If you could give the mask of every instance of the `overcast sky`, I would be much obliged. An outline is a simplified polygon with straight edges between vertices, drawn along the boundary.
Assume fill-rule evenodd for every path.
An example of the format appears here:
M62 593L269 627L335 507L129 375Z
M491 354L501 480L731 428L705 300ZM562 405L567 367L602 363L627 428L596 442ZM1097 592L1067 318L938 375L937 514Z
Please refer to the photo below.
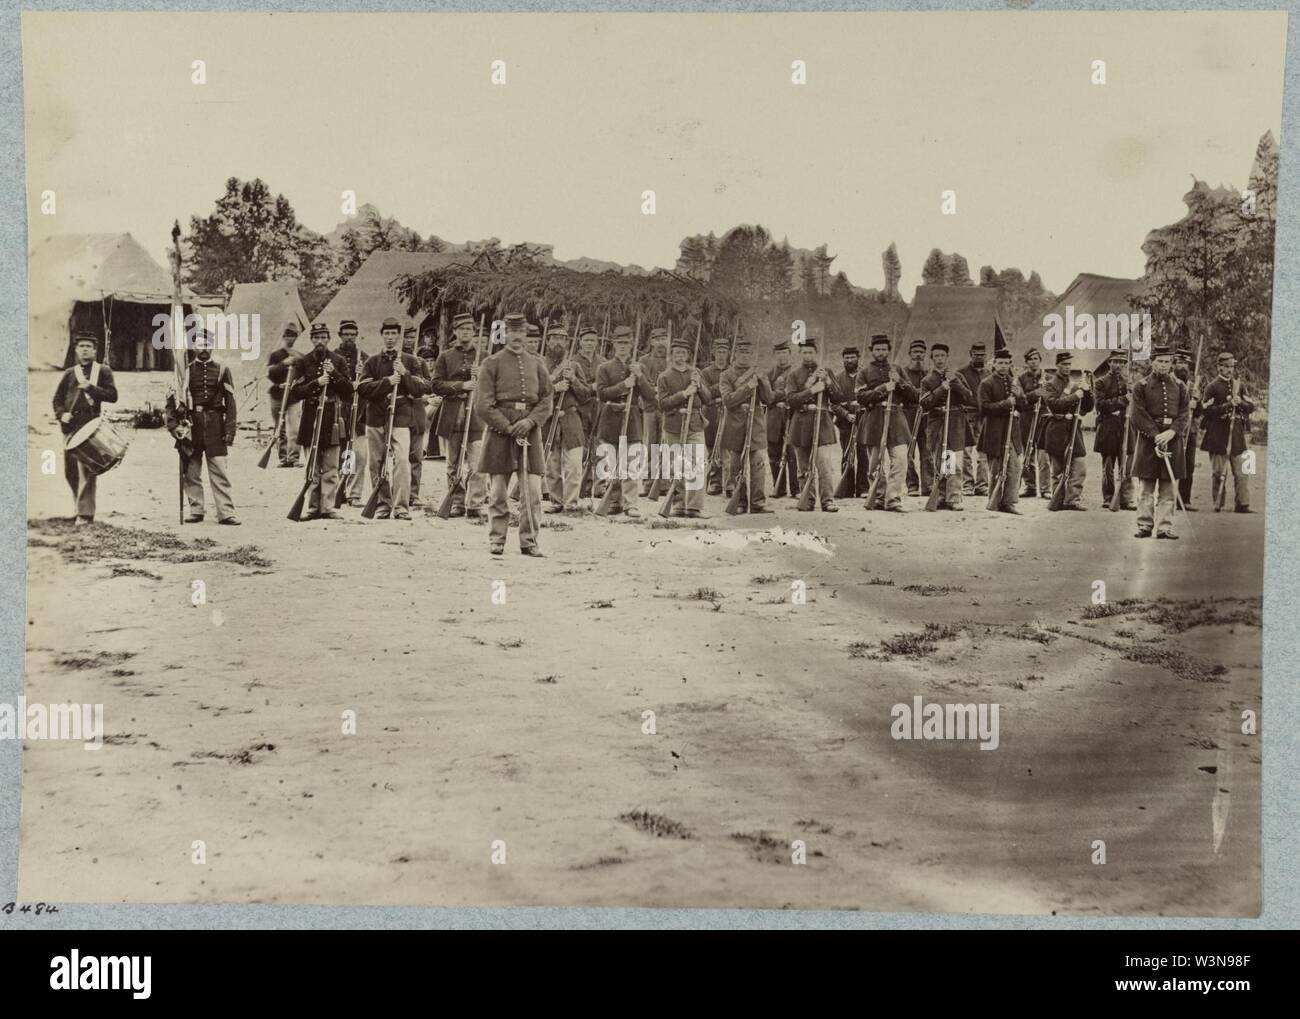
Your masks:
M587 256L649 266L672 266L682 237L757 221L801 248L826 243L855 285L881 287L880 252L896 241L908 298L931 246L964 254L974 275L982 264L1036 270L1058 294L1078 272L1140 276L1145 232L1181 217L1192 176L1243 188L1259 135L1280 130L1286 15L1263 13L1026 13L985 14L539 15L23 14L29 215L33 242L50 233L130 231L162 262L172 220L210 213L227 177L260 178L289 199L303 224L325 233L342 219L340 193L347 188L410 228L455 242L491 237L552 243L558 258ZM39 194L56 190L57 216L39 215ZM191 85L191 61L206 60L207 85ZM957 191L957 215L940 214L943 190ZM791 84L791 61L807 63L807 85ZM1107 85L1091 84L1093 60L1105 60ZM506 61L507 84L490 82L492 61ZM641 214L641 193L656 191L657 214Z

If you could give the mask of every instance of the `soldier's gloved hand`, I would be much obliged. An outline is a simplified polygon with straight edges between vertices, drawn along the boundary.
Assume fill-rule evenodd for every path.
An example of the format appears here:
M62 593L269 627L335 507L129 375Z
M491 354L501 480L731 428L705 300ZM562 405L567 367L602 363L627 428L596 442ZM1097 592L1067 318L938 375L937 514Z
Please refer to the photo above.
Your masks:
M65 412L59 416L60 422L64 424L70 423L71 419L71 413L67 413Z
M511 424L510 435L515 438L519 438L528 435L531 431L533 426L530 419L524 418Z
M1176 437L1176 432L1172 429L1166 429L1156 435L1155 440L1157 445L1165 446Z

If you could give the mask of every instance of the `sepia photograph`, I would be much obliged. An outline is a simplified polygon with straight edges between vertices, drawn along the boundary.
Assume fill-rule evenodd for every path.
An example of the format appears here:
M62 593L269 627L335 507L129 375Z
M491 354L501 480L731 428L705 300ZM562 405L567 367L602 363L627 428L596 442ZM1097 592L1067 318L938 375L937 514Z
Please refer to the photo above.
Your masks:
M645 907L1160 918L1257 918L1262 910L1263 607L1272 335L1287 13L1231 12L408 13L23 12L21 26L26 198L26 603L21 698L0 706L0 737L22 741L17 899L65 904Z

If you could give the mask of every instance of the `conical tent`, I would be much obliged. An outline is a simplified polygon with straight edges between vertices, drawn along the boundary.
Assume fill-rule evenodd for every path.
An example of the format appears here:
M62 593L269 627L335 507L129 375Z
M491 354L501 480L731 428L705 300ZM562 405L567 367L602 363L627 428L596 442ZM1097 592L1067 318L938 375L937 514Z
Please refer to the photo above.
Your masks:
M219 356L230 368L235 381L237 406L241 419L266 418L269 414L268 395L270 383L266 376L267 360L272 351L280 347L285 325L294 324L301 336L294 349L304 352L310 349L309 332L310 324L295 284L284 282L236 284L225 309L227 315L256 315L259 340L254 358L244 359L239 351L229 350Z
M1142 280L1110 277L1084 273L1077 276L1057 302L1039 318L1026 324L1017 332L1017 345L1024 352L1034 346L1042 351L1044 365L1052 365L1057 350L1045 348L1044 337L1049 328L1044 320L1056 315L1062 324L1062 330L1069 329L1072 335L1078 335L1085 321L1090 322L1094 337L1101 333L1112 334L1119 323L1118 316L1123 316L1126 336L1134 310L1129 302L1130 298L1142 293ZM1073 349L1072 367L1077 370L1094 371L1110 353L1110 348L1097 349Z
M61 369L71 363L71 334L73 329L93 331L99 339L99 353L116 370L171 370L171 350L154 348L154 316L169 314L173 293L172 276L128 233L54 235L35 247L29 257L28 365L30 369ZM193 310L194 295L187 288L183 292L187 312Z
M922 285L917 288L901 341L894 344L893 362L900 366L908 364L908 349L914 338L923 341L928 349L935 342L944 342L950 347L950 364L956 369L967 363L970 346L978 342L984 342L990 360L995 350L1009 346L1007 334L1000 321L997 311L997 291L991 288L968 286Z

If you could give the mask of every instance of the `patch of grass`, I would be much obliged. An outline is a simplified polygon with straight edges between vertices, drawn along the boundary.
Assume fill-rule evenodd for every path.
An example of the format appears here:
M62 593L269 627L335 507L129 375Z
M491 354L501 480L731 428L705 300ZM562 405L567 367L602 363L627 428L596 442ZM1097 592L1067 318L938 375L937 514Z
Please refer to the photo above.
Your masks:
M867 582L867 586L887 586L891 587L895 586L895 582L892 579L878 576L872 576Z
M1219 625L1243 625L1262 628L1262 598L1215 598L1188 600L1162 599L1148 600L1130 598L1086 607L1081 614L1082 619L1097 619L1123 615L1136 615L1169 632L1180 633L1196 627ZM1130 636L1132 631L1124 633L1116 632L1123 636Z
M700 587L686 596L687 600L692 600L716 602L723 598L722 594L715 589L707 587Z
M688 840L694 837L684 825L667 817L642 810L636 810L620 815L619 820L629 824L641 831L659 838L670 838Z
M911 593L917 594L924 597L943 596L952 593L965 593L966 589L960 586L924 583L903 586L902 590Z
M62 668L73 670L81 670L99 668L109 665L115 665L126 661L135 656L135 652L95 652L89 655L75 655L59 656L54 659L54 664Z
M164 579L160 575L150 571L115 563L111 565L111 578L122 577L141 577L157 581Z
M755 585L764 585L783 581L784 578L775 574L761 574L751 578L751 583Z
M859 641L855 641L848 645L849 654L851 658L859 658L868 657L868 652L870 652L874 645L870 643Z
M576 871L582 871L602 868L622 864L626 862L625 858L613 856L603 856L593 861L582 864L575 864L570 869Z
M601 599L586 603L588 607L594 609L611 609L615 607L614 602L608 599Z
M516 649L521 647L525 644L522 638L512 638L510 639L497 641L497 646L502 649Z
M70 519L30 519L28 523L28 543L34 547L56 547L65 560L72 563L87 564L113 560L128 561L153 560L173 563L230 562L246 566L268 569L275 565L256 546L246 545L224 550L214 539L201 537L191 542L165 531L151 531L99 523L93 524L93 540L85 540ZM32 540L35 536L54 540L50 541Z
M540 677L535 680L535 683L552 685L557 684L559 679L558 675L552 674L548 674L548 675Z
M880 642L881 651L886 655L913 658L925 657L934 653L938 648L938 642L955 639L961 632L961 627L948 624L927 623L923 631L897 634Z

